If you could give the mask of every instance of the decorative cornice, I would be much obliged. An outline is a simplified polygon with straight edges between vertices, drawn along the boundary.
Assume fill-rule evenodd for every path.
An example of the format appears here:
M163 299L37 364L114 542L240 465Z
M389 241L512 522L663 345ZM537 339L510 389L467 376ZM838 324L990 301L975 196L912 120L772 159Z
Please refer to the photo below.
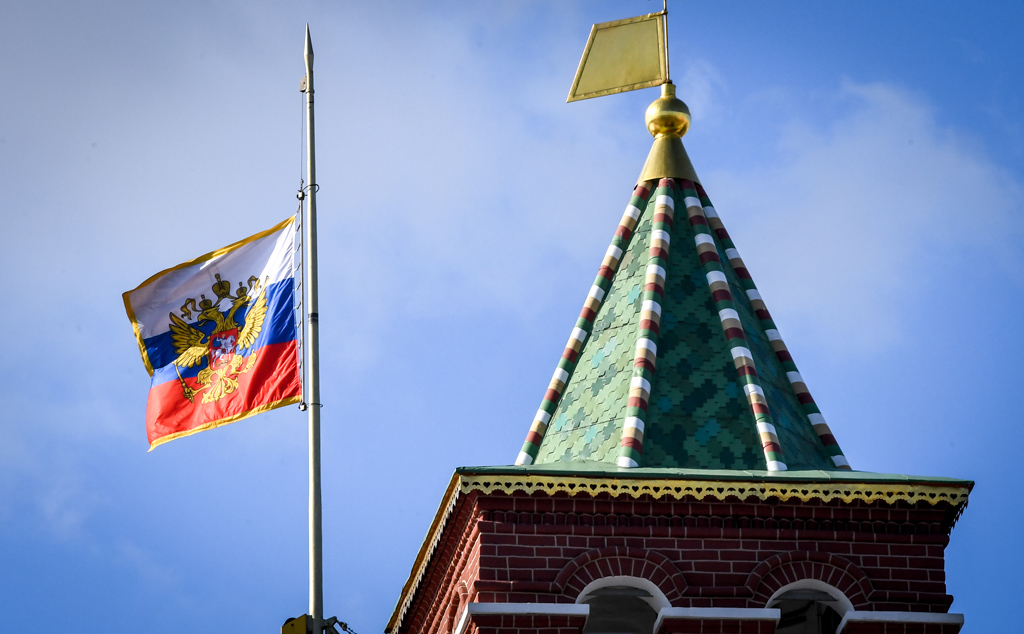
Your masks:
M700 500L712 499L723 501L729 498L789 501L840 501L845 503L862 502L868 503L923 502L933 505L945 503L955 507L967 504L969 484L949 484L830 481L820 482L787 482L781 478L770 481L723 481L688 479L628 478L534 474L480 474L461 473L458 485L464 495L476 490L484 494L505 493L589 495L608 494L614 497L625 495L634 498L649 496L655 499L682 499L690 497Z

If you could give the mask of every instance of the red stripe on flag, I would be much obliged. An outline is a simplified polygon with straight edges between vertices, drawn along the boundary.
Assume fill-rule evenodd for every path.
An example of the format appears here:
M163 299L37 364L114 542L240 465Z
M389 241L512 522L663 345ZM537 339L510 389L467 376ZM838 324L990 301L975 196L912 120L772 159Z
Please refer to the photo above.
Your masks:
M151 446L183 435L229 423L277 407L297 401L302 396L297 357L297 341L292 341L264 346L253 352L258 355L251 369L232 378L238 383L234 390L214 402L202 403L203 394L212 393L207 389L196 393L192 403L185 397L181 384L176 379L151 387L147 404L147 435ZM187 380L189 387L197 390L202 387L194 377Z

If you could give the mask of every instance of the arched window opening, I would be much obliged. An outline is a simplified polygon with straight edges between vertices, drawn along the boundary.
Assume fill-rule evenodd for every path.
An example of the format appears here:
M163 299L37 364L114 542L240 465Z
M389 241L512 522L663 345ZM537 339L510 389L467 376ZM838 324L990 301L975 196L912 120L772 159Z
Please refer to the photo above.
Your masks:
M834 634L841 621L837 599L830 594L820 590L803 588L790 590L778 595L770 602L768 607L780 609L781 617L776 629L776 634Z
M577 599L577 603L590 605L590 612L583 630L583 634L652 634L658 614L658 610L669 605L668 601L656 586L648 580L630 577L607 577L594 582L587 586Z

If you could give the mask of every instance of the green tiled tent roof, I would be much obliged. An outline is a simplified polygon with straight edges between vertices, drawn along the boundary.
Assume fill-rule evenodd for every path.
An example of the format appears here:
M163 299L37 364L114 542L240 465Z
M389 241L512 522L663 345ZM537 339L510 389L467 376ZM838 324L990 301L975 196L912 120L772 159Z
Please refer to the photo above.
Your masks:
M621 467L751 470L837 470L850 468L805 385L732 242L701 185L691 180L666 178L637 185L516 463L520 465L604 463Z

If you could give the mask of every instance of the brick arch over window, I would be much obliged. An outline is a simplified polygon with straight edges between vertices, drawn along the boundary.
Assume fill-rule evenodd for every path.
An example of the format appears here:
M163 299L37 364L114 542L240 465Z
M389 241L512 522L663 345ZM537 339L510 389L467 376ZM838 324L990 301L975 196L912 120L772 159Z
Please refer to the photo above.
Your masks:
M468 586L465 581L460 581L450 594L450 604L446 613L444 622L445 626L444 632L447 634L453 633L456 627L457 619L468 602L469 594Z
M668 558L658 553L642 549L622 547L609 547L585 552L568 563L559 573L554 582L555 588L561 591L563 595L572 600L576 600L580 593L589 583L602 578L614 576L629 576L645 579L655 584L662 592L670 603L674 604L682 595L687 585L682 574Z
M858 610L868 607L870 596L873 590L870 580L863 571L851 562L843 558L832 554L808 551L792 551L774 556L760 563L748 576L745 586L752 594L755 600L764 605L779 588L802 579L815 579L840 590Z

